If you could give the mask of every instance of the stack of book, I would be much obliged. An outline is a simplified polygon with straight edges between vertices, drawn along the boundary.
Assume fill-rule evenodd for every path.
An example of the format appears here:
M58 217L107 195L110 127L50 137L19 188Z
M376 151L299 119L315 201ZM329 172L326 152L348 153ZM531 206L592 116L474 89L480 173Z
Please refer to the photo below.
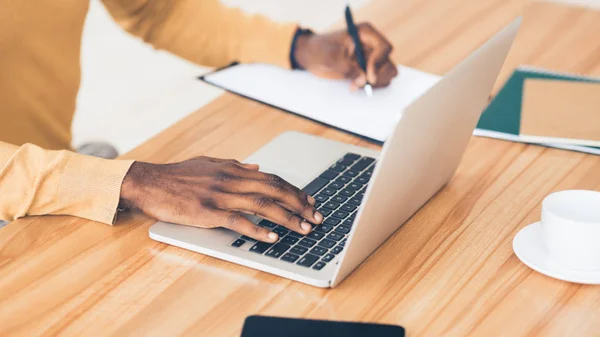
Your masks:
M475 135L536 144L557 148L600 155L600 79L571 74L553 72L526 66L517 68L483 113L475 131Z

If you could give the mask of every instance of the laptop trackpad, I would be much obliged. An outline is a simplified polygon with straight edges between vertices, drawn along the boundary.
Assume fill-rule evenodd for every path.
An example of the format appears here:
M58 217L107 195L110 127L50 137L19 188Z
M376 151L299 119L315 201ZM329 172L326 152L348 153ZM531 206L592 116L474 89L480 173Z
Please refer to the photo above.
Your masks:
M297 187L302 188L305 186L348 151L348 145L331 141L318 137L292 132L288 132L279 136L261 148L247 159L246 162L259 164L261 171L276 174Z

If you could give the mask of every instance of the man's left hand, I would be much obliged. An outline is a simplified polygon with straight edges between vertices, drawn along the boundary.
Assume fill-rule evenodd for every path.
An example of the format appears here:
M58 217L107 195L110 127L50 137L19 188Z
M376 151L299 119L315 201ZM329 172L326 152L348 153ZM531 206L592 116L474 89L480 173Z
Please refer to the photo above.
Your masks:
M314 74L321 77L335 79L347 79L351 81L351 87L355 89L363 87L368 82L375 87L384 87L389 85L391 81L398 73L397 68L390 58L390 54L393 48L389 41L369 23L361 23L357 26L367 65L366 75L357 62L354 42L345 29L326 34L300 35L296 42L294 57L296 61L301 67Z

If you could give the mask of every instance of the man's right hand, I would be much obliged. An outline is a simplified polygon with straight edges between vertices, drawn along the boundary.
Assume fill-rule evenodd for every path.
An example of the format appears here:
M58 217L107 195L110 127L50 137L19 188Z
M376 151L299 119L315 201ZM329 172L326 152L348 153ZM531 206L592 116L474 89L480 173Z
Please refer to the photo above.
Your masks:
M120 207L138 209L150 216L162 221L204 228L225 227L264 242L275 242L278 238L277 234L254 224L243 216L242 213L254 214L302 234L308 234L313 227L303 219L319 225L323 220L323 216L314 209L315 200L304 192L275 175L258 172L258 165L244 164L234 160L226 160L204 157L199 157L182 162L164 165L136 162L132 165L122 184Z

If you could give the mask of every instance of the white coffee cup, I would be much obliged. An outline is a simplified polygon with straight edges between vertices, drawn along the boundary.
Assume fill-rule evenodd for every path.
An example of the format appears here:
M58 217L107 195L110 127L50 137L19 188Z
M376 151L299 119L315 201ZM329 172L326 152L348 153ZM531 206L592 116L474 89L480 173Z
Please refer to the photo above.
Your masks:
M553 260L563 266L574 270L589 271L600 270L600 192L581 190L567 190L549 194L542 202L542 214L541 218L543 242Z

